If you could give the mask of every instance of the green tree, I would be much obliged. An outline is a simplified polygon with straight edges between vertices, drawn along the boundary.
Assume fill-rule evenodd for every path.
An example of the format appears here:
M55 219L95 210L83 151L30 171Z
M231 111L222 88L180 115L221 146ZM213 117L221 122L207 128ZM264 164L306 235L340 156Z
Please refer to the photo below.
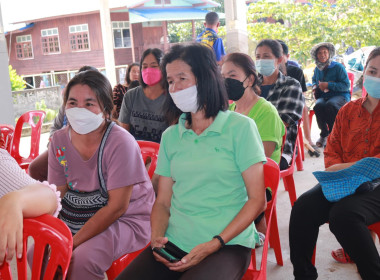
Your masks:
M343 41L347 47L350 45L355 47L357 39L361 42L361 46L380 45L380 7L377 0L361 0L357 1L347 0L337 0L335 4L331 4L324 0L310 0L308 4L296 3L293 1L287 1L287 3L260 1L253 3L249 6L248 15L248 33L251 40L256 41L267 38L276 39L281 39L287 42L291 51L291 55L304 64L310 56L310 49L317 43L326 41L341 45ZM272 19L277 23L269 23L268 19ZM342 54L345 48L342 48L337 51Z
M171 43L184 42L188 42L193 40L192 35L192 26L191 22L180 22L182 23L174 22L168 22L168 27L167 27L169 39ZM195 33L196 35L202 32L203 28L204 28L203 23L204 21L200 20L199 21L195 21Z
M16 91L23 90L25 87L25 82L21 76L17 75L17 73L15 69L14 70L10 64L9 67L9 73L11 85L11 89L12 91Z

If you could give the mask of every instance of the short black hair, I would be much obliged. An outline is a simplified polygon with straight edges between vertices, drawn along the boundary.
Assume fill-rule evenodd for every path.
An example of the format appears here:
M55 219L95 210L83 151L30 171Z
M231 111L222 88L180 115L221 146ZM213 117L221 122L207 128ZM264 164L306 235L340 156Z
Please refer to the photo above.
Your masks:
M130 76L130 73L133 67L138 66L140 69L140 64L136 62L134 63L133 63L129 65L128 66L127 72L125 77L125 81L128 86L131 82L132 82L129 76Z
M164 88L168 90L166 66L176 60L181 60L190 66L192 72L196 79L198 109L204 109L206 118L216 117L219 111L225 111L228 107L228 99L224 81L222 77L216 61L214 52L208 47L198 43L186 45L175 45L170 50L163 58L161 66L163 77ZM182 112L177 108L169 94L166 95L165 113L169 124L174 124ZM190 125L191 123L191 114L187 112L186 119Z
M64 105L65 107L70 93L71 88L76 85L85 85L89 86L91 90L95 93L97 100L99 104L106 114L110 117L113 109L113 100L112 89L111 85L109 81L103 74L98 71L88 70L84 70L86 71L80 72L73 77L68 84L65 90L64 97Z
M160 65L161 61L162 58L164 54L163 51L157 48L148 48L150 49L146 49L143 53L140 62L140 64L142 67L144 59L150 54L153 54L156 59L158 64ZM143 80L142 75L142 68L141 66L140 68L140 83L144 89L145 88L148 86Z
M265 46L269 47L276 58L281 58L283 54L282 46L281 45L278 41L270 39L262 39L258 44L255 50L255 51L260 47Z
M281 45L283 50L283 54L286 55L290 54L289 53L289 49L286 43L282 40L277 39L277 40Z
M218 23L219 21L219 15L215 12L208 12L205 17L206 24L210 25L214 25Z

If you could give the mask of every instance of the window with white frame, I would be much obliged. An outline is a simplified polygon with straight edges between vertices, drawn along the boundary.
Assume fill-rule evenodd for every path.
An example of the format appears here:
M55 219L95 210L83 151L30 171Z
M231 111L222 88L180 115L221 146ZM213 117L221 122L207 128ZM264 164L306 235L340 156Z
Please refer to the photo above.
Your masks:
M88 25L89 24L80 24L82 25L77 25L69 26L69 30L70 36L69 34L70 42L70 46L72 51L81 51L90 50L89 40Z
M45 29L41 30L41 42L43 54L53 54L60 53L60 46L59 39L58 28L53 28L49 29Z
M21 36L16 36L16 46L15 44L16 52L16 58L19 59L31 59L33 58L33 54L32 39L31 35L25 35Z
M131 46L131 42L130 31L129 22L127 21L113 21L112 24L113 34L114 44L114 48L130 48Z

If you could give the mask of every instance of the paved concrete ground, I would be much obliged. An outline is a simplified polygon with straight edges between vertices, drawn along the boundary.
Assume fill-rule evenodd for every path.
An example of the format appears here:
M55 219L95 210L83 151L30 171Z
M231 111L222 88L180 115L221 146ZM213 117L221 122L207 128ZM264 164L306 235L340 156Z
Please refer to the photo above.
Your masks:
M321 227L317 245L316 264L319 275L319 279L327 280L334 279L356 280L361 279L354 264L338 264L330 255L331 251L340 247L334 236L329 230L328 224ZM277 211L282 253L284 261L284 266L277 266L272 248L268 256L268 266L267 271L269 280L284 280L293 279L292 268L289 255L288 226L291 208L288 194L284 189L282 181L281 180L279 188L277 204ZM323 154L318 158L315 157L311 158L306 152L304 164L304 171L295 171L294 178L297 192L297 196L313 187L317 182L311 172L324 169ZM24 137L21 142L22 147L22 153L27 153L30 148L30 138ZM48 141L48 134L46 133L41 136L40 152L45 151ZM319 132L314 118L312 129L312 137L315 142L318 138ZM260 261L262 251L259 248L256 253Z

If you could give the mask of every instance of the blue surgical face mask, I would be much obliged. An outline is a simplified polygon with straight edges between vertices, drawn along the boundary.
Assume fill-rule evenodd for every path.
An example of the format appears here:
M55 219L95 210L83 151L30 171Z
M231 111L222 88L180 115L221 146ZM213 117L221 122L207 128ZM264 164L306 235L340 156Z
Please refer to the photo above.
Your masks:
M275 60L273 59L259 59L261 60L256 60L256 68L258 72L264 76L271 76L274 72L276 69L275 64Z
M380 78L374 77L368 75L364 75L364 81L363 85L366 90L371 97L378 99L380 99Z

